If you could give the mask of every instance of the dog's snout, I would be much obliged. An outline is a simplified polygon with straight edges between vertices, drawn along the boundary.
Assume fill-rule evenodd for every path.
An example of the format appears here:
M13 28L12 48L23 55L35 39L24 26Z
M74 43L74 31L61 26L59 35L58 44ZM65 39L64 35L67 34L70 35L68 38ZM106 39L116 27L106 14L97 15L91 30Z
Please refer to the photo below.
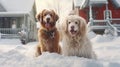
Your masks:
M45 19L48 21L51 19L49 18Z
M71 29L74 29L74 26L71 26Z

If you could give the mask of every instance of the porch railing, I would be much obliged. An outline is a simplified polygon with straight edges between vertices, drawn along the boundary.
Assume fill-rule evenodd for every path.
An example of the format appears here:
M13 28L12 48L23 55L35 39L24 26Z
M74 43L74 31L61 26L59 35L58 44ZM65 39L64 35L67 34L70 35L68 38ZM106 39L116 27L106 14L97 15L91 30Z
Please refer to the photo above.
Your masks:
M17 33L19 32L23 29L19 28L13 29L11 28L0 28L0 37L3 38L19 38L21 36Z

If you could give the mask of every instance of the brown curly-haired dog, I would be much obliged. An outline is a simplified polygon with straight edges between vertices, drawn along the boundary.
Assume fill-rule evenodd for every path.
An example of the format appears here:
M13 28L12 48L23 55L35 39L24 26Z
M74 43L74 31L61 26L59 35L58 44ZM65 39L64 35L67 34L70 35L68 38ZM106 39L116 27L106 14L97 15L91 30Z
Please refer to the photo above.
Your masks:
M42 52L46 52L47 51L51 53L53 52L58 53L60 53L59 38L59 31L58 33L56 26L55 28L56 22L59 18L57 14L52 10L49 10L45 9L40 13L36 16L36 17L40 23L41 25L41 27L38 31L38 36L39 44L37 46L36 56L39 56Z

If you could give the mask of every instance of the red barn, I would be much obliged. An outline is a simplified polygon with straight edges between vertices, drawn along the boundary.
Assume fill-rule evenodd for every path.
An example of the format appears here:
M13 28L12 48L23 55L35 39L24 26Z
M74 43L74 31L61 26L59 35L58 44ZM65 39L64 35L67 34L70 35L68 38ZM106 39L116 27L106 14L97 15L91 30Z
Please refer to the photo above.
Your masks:
M114 31L120 32L119 30L120 28L120 0L80 0L82 1L78 0L74 0L75 3L74 4L77 9L79 9L79 15L86 19L86 20L88 23L88 25L90 29L98 31L108 29L108 28L112 30L112 32L116 32ZM81 9L80 9L83 5L79 5L82 4L84 3L85 5L84 4L85 7ZM78 3L79 1L79 4Z

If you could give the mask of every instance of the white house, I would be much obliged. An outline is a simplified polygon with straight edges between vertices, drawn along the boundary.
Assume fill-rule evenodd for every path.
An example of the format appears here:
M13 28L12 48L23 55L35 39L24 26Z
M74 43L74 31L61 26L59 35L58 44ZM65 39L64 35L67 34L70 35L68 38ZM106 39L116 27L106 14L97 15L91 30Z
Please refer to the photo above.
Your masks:
M36 0L0 0L0 33L2 34L1 38L18 38L19 36L18 37L18 32L22 30L23 29L27 31L28 33L28 37L27 39L31 40L36 39L36 25L35 21L36 22L35 18L36 12L36 8L35 3L34 1ZM12 26L13 22L16 29L14 29L13 31Z

